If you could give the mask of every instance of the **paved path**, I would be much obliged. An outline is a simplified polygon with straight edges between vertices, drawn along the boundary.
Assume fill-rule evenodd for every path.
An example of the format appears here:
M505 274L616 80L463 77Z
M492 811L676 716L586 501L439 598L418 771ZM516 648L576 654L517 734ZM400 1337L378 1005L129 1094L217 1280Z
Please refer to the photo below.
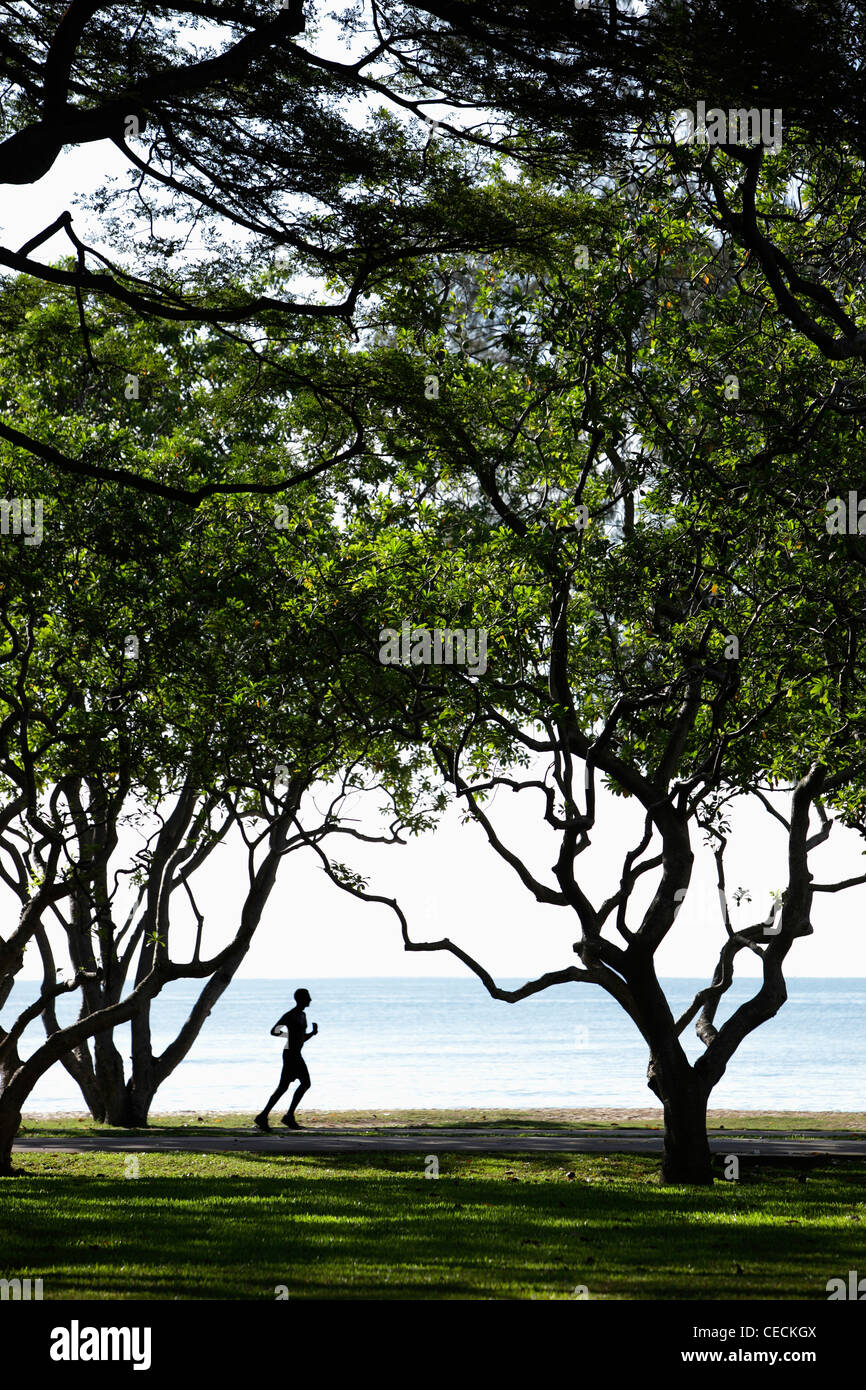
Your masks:
M624 1153L655 1154L663 1151L662 1131L641 1129L545 1131L415 1129L409 1130L384 1129L375 1133L319 1129L297 1132L276 1131L267 1137L251 1129L220 1134L168 1134L140 1132L134 1135L23 1136L14 1143L15 1151L86 1152L249 1152L286 1154L393 1153ZM866 1137L838 1137L808 1131L799 1139L777 1134L744 1135L711 1133L709 1141L712 1152L742 1156L804 1158L853 1156L866 1158Z

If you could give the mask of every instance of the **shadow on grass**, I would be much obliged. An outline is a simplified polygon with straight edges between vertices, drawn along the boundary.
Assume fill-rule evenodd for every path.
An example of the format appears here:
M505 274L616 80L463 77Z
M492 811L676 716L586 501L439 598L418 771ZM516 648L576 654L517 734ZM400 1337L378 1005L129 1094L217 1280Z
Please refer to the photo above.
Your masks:
M506 1132L533 1134L539 1133L620 1132L624 1134L663 1130L662 1116L651 1120L631 1120L564 1118L522 1112L482 1114L475 1112L396 1112L380 1119L376 1114L310 1111L309 1117L302 1115L307 1131L314 1135L355 1134L359 1135L398 1134L421 1130L496 1134ZM147 1127L136 1129L98 1124L87 1117L25 1118L20 1131L21 1137L118 1138L146 1135L151 1137L247 1137L257 1134L250 1117L232 1114L197 1117L193 1112L180 1118L156 1115ZM816 1128L808 1123L810 1116L799 1114L789 1119L776 1116L761 1117L757 1112L747 1117L726 1115L726 1122L710 1120L708 1133L720 1137L795 1137L860 1138L866 1143L866 1132L844 1127ZM282 1132L276 1123L274 1134Z
M655 1160L637 1158L582 1160L576 1181L546 1159L456 1158L441 1161L439 1181L425 1180L423 1158L401 1156L281 1158L265 1154L230 1156L212 1177L213 1156L147 1155L154 1168L173 1171L130 1181L104 1169L122 1170L123 1155L88 1156L90 1176L76 1173L79 1157L60 1155L50 1174L0 1180L4 1217L0 1238L0 1275L43 1276L46 1297L272 1299L280 1285L294 1298L565 1298L585 1284L593 1298L826 1298L826 1279L864 1264L864 1234L851 1214L866 1217L866 1174L854 1165L825 1168L805 1184L779 1169L763 1169L761 1180L692 1191L654 1186Z
M553 1121L514 1118L490 1121L464 1120L411 1121L404 1124L354 1124L350 1126L314 1122L303 1125L306 1132L315 1135L325 1135L349 1133L358 1135L397 1134L414 1131L464 1131L497 1133L504 1130L518 1132L579 1132L583 1130L629 1129L634 1127L591 1122ZM251 1123L240 1120L234 1124L201 1122L175 1125L156 1123L137 1129L98 1124L92 1121L84 1121L74 1126L68 1122L55 1123L50 1121L24 1122L19 1131L20 1137L34 1136L91 1139L95 1137L123 1138L145 1135L149 1137L188 1137L192 1135L204 1137L247 1137L261 1133ZM278 1123L273 1126L273 1134L285 1133Z

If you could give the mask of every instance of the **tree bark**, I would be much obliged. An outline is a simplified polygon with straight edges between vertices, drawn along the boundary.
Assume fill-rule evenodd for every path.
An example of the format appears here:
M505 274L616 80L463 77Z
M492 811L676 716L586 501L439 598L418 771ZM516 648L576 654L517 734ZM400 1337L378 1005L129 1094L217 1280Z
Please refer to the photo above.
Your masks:
M12 1146L20 1125L21 1114L16 1104L6 1101L4 1097L0 1094L0 1175L10 1175L12 1171Z
M650 1056L646 1084L663 1104L665 1129L661 1178L662 1184L705 1186L713 1184L712 1161L706 1130L707 1105L713 1084L689 1060L680 1040L677 1024L655 973L652 953L632 947L628 962L628 977L632 998L631 1016L648 1044ZM691 865L687 861L683 878L687 881Z
M713 1185L712 1160L706 1131L707 1119L707 1097L698 1090L682 1095L674 1095L664 1102L665 1134L661 1179L664 1184Z
M126 1125L126 1089L122 1057L114 1044L111 1031L106 1030L104 1034L95 1036L93 1044L94 1052L94 1067L98 1091L107 1123L121 1126Z
M123 1103L122 1120L113 1122L128 1128L148 1128L149 1111L158 1087L158 1083L154 1076L152 1067L146 1068L139 1065L128 1081Z
M673 1067L655 1055L650 1061L648 1085L663 1103L665 1128L661 1180L664 1185L686 1185L707 1186L713 1184L712 1159L707 1136L707 1108L709 1092L687 1064Z

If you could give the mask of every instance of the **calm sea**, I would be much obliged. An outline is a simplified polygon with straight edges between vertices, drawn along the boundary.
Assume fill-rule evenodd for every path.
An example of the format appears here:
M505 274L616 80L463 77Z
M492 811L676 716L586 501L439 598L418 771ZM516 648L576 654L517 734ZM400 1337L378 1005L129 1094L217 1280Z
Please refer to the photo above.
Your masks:
M645 1085L646 1049L638 1033L616 1004L599 991L579 986L558 987L514 1005L492 1001L474 980L371 978L304 980L314 999L306 1014L321 1030L304 1049L314 1085L305 1103L323 1109L371 1108L648 1106L657 1104ZM796 979L789 983L789 1000L777 1016L744 1043L712 1097L712 1107L809 1110L866 1108L866 980ZM296 982L236 980L215 1008L188 1057L160 1089L156 1110L259 1110L279 1074L281 1040L269 1037L269 1028L289 1006ZM178 981L164 991L154 1008L154 1043L159 1049L174 1037L196 994L189 981ZM45 1076L30 1098L28 1110L83 1111L81 1095L59 1063ZM668 980L667 995L678 1012L705 981ZM35 986L21 983L1 1014L5 1026ZM728 994L724 1016L757 985L745 980ZM34 1024L24 1036L23 1055L39 1041L40 1031ZM75 1003L64 998L63 1022L73 1020ZM690 1032L689 1054L697 1056L701 1046ZM116 1035L128 1056L128 1028Z

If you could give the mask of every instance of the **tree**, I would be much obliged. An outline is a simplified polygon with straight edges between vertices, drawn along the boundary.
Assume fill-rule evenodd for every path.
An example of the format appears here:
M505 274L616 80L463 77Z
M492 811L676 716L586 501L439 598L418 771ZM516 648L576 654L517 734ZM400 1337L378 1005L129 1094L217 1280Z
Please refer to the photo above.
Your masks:
M89 248L77 233L68 209L20 248L0 250L0 266L76 294L85 344L90 306L123 305L142 321L217 327L255 353L257 336L278 331L288 343L325 323L349 338L353 312L362 294L374 294L388 268L414 256L465 246L496 246L534 234L498 207L485 207L457 162L427 145L431 125L418 114L411 125L369 105L390 92L377 75L387 49L370 31L367 55L336 63L302 44L306 18L299 0L262 14L261 6L241 0L182 0L156 8L145 2L123 12L92 0L45 5L38 15L12 15L0 49L0 69L11 87L3 111L4 138L0 143L0 182L27 184L47 174L63 147L110 138L128 165L128 182L96 198L102 244ZM277 494L306 480L292 471L228 479L212 475L167 481L94 459L86 447L71 455L10 418L0 424L0 438L32 453L58 472L131 485L194 506L217 491ZM58 232L69 242L74 260L48 264L37 254ZM424 102L400 96L406 78L397 76L392 108L421 112ZM368 107L360 125L345 108L360 102ZM196 257L189 246L196 237L204 244Z
M14 454L4 462L19 505L49 502L38 536L7 529L0 545L0 609L4 639L0 657L0 776L6 795L0 822L0 876L21 904L17 927L0 944L0 990L6 999L28 943L37 942L43 961L43 989L0 1037L0 1163L7 1168L22 1102L47 1067L63 1059L93 1110L117 1123L144 1123L157 1086L183 1057L243 958L286 853L356 832L340 813L346 797L365 786L357 765L362 756L382 766L394 760L376 711L376 684L353 650L357 606L345 576L333 498L313 488L290 509L220 497L191 515L157 497L68 480L59 488L45 469ZM245 385L243 368L200 339L137 343L159 367L161 390L152 389L140 415L87 393L88 364L57 348L74 308L67 299L16 283L10 312L27 330L5 341L0 390L21 393L35 418L49 416L58 439L96 429L107 448L123 446L158 476L167 437L148 422L175 417L170 440L177 453L220 447L235 466L246 457L250 433L267 437L276 452L292 432L274 399L247 402L244 419L228 437L225 426ZM194 886L231 831L242 837L249 881L239 924L211 954ZM148 1004L166 981L182 977L203 979L204 987L179 1035L160 1058L152 1054ZM128 324L110 321L93 325L103 362L117 366L129 349ZM74 974L58 985L55 953L44 918L49 910L62 926ZM49 1038L24 1061L17 1048L24 1027L42 1013ZM61 1029L53 1011L59 994L81 988L79 1021ZM127 1079L110 1031L132 1019L133 1071ZM178 897L188 900L195 925L191 947L176 950ZM314 817L303 809L306 792L330 784L330 806ZM385 840L397 837L412 806L397 792Z
M2 58L12 85L6 112L12 132L0 149L9 177L26 179L56 157L62 141L100 137L124 107L151 143L143 153L124 127L124 153L141 179L144 227L133 266L116 253L119 234L130 238L132 186L96 204L112 247L87 250L64 216L0 263L77 294L82 345L98 380L89 324L93 304L124 306L141 323L196 327L251 358L244 380L279 401L292 391L293 466L254 438L232 453L225 419L210 449L164 442L151 468L144 437L112 438L122 469L92 428L51 439L0 423L0 437L60 473L133 488L186 508L241 491L284 497L327 475L343 492L365 601L354 621L414 609L432 622L481 614L510 635L491 686L450 674L380 670L370 630L364 656L403 747L423 750L482 825L485 761L552 757L554 782L530 778L561 841L553 903L577 912L584 950L623 950L631 972L624 995L618 955L584 962L640 1019L671 1120L667 1172L707 1174L700 1105L741 1036L781 1003L783 957L809 924L809 807L862 824L856 768L860 730L859 571L858 537L846 534L830 555L812 477L835 489L840 445L854 470L862 356L860 17L848 6L650 4L642 14L555 4L543 8L497 4L375 5L358 16L351 61L335 60L300 40L301 7L279 20L238 4L145 6L108 28L101 6L77 2L13 24ZM723 855L725 800L781 782L794 788L790 875L779 940L725 939L712 994L698 1004L706 1058L689 1071L654 981L652 949L672 928L696 827L704 826ZM646 807L649 840L628 859L608 917L573 890L573 862L594 824L595 803L575 809L581 767L603 775ZM786 135L779 150L677 143L673 117L705 95L723 108L782 110ZM714 1006L740 949L763 955L764 991L714 1036ZM619 907L657 867L661 878L634 943ZM179 244L149 226L162 211L204 238L204 254L178 264ZM56 229L70 235L75 261L50 265L35 255ZM348 117L347 97L390 103L363 128ZM494 313L496 348L477 351L478 317ZM184 47L198 35L213 47L191 64ZM420 115L448 111L439 139ZM600 935L613 912L624 947ZM370 556L380 555L385 582L371 579ZM780 337L786 319L798 329L790 348ZM275 246L287 247L284 268L269 264ZM843 366L828 388L826 359Z
M866 340L846 298L857 263L858 212L838 236L826 214L840 182L857 188L864 116L859 67L860 16L845 0L814 6L788 1L689 6L666 0L645 5L475 2L343 5L331 20L300 0L264 8L247 0L141 0L121 12L100 0L50 0L35 13L10 6L0 48L0 71L7 84L0 133L0 180L14 186L42 179L64 148L111 140L129 176L94 200L101 243L88 248L67 209L20 248L0 248L0 266L76 292L85 334L88 304L114 302L161 322L217 325L252 344L250 328L300 335L327 320L349 336L358 305L408 260L441 252L528 244L535 233L500 199L494 208L478 191L478 172L502 157L567 181L588 157L594 178L630 180L657 159L671 158L690 204L760 263L778 310L836 360L864 353ZM809 194L805 210L779 224L780 164L758 148L675 146L670 119L678 108L693 106L703 93L723 107L783 110L787 135L782 159L790 184ZM296 481L292 472L275 477L155 479L61 450L14 419L0 420L0 436L65 472L141 485L192 505L226 486L277 492ZM58 232L68 241L75 260L58 267L37 254ZM328 47L338 28L337 57Z
M620 1002L648 1043L648 1083L665 1108L664 1180L703 1183L713 1180L705 1127L708 1098L746 1036L777 1012L785 1000L784 964L797 939L811 933L812 896L866 881L860 873L839 884L814 884L810 857L828 837L834 820L865 830L859 744L864 734L861 569L839 566L823 525L822 492L857 456L856 432L808 410L795 422L783 403L822 389L823 365L817 349L765 326L762 296L675 212L641 245L641 209L614 190L599 199L561 195L561 232L543 259L500 257L441 275L439 285L477 283L476 313L490 315L495 341L510 318L509 361L493 361L488 351L447 351L458 303L416 271L382 309L395 334L356 368L367 407L367 448L395 465L393 491L365 523L393 587L387 611L404 613L417 630L457 619L489 631L490 670L474 679L458 671L444 721L441 708L442 671L423 663L392 671L423 724L405 743L422 742L441 779L536 901L575 915L579 962L507 991L452 938L417 942L398 903L355 882L348 891L394 909L408 950L448 950L474 972L494 997L512 1002L559 983L596 984ZM687 1010L676 1018L656 974L655 958L688 895L697 833L710 836L725 902L716 970ZM730 801L753 792L786 826L789 847L779 911L734 927L724 869ZM580 857L604 831L598 778L642 809L643 827L605 901L595 903L581 885ZM556 845L553 872L542 875L498 831L488 799L503 788L536 803ZM718 1011L743 950L760 959L762 975L755 992L717 1027ZM572 225L594 218L594 257L575 259ZM745 400L725 393L726 366L737 350ZM699 278L716 291L682 301L671 286ZM694 1022L704 1051L690 1063L681 1035ZM440 387L433 401L423 391L424 374L436 360ZM763 394L750 388L779 368L779 384ZM788 790L791 813L782 817L775 796ZM775 471L767 464L783 452L793 460Z

